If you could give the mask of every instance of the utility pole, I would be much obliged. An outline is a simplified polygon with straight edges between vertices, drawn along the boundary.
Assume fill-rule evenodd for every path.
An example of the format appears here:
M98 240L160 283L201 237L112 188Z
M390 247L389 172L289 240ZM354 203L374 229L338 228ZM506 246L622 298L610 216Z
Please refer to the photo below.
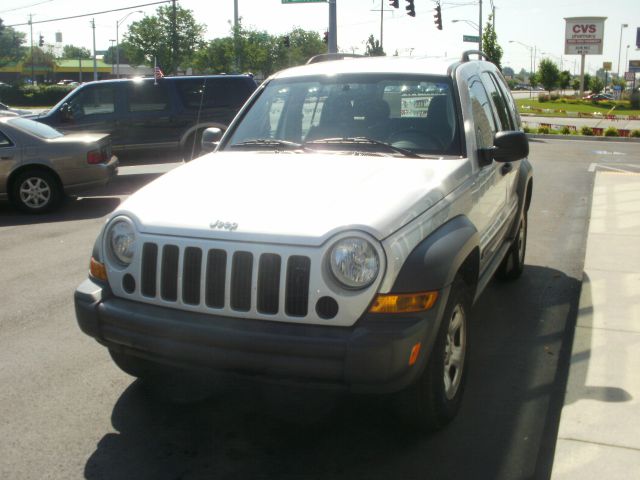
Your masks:
M33 47L33 37L32 18L32 14L29 14L29 21L28 21L30 29L30 45L31 67L31 82L33 85L34 81L34 68Z
M171 51L172 49L171 60L171 70L174 75L177 69L177 13L176 0L172 0L172 44Z
M382 50L383 48L383 28L384 8L384 3L383 5L384 0L381 0L380 9L380 46Z
M337 0L328 0L329 6L329 28L328 51L330 53L337 53L337 5L336 7Z
M479 11L478 32L478 39L479 37L478 43L479 51L482 51L482 4L482 0L479 0Z
M240 70L239 45L239 38L238 34L239 26L238 0L234 0L234 26L233 30L234 34L233 33L234 46L235 64L235 68L238 73Z
M96 19L92 18L91 23L91 25L93 33L93 80L96 81L98 80L97 66L96 55L96 50L95 29L95 20Z

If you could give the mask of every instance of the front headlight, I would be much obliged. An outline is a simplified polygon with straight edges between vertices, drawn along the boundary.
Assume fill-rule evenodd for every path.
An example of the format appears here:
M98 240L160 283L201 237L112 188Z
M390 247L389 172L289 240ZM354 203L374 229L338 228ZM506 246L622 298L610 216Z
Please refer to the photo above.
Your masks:
M332 273L340 283L349 288L364 288L368 286L376 279L379 269L379 260L377 252L371 243L365 239L354 237L349 237L338 241L331 249L330 260L330 265Z
M119 265L125 267L131 264L136 248L136 239L134 227L128 219L121 218L116 220L109 226L106 237L106 245L109 251L110 257Z

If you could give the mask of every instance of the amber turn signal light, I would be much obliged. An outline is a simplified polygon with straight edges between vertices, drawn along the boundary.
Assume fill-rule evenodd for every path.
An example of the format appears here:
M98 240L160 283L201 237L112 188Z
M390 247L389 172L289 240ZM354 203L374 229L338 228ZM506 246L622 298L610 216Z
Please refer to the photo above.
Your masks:
M402 294L378 294L369 310L372 313L411 313L429 310L435 303L438 297L438 292L420 292L422 293Z
M408 365L411 366L415 364L418 358L420 351L421 347L421 343L419 342L413 346L411 351L409 360Z
M107 281L107 277L105 265L99 262L92 257L90 263L90 275L98 280Z

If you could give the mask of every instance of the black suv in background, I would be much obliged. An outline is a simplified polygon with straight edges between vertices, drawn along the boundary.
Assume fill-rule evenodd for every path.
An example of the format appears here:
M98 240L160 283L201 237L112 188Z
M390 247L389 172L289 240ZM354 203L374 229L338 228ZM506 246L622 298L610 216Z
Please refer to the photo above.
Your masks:
M166 77L156 80L152 78L110 80L85 83L71 92L49 111L33 119L64 131L90 131L110 134L114 152L121 154L126 152L145 150L180 150L187 161L200 154L200 134L207 127L217 127L225 130L240 108L258 86L250 75L217 75L213 76L196 76Z

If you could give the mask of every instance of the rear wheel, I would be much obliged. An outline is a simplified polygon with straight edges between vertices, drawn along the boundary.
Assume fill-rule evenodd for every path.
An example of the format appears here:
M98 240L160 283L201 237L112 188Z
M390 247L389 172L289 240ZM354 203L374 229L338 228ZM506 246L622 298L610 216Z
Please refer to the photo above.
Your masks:
M50 211L56 207L62 198L62 190L56 177L48 171L36 168L32 168L20 173L15 179L13 183L12 196L12 200L16 207L21 210L28 213L42 213Z
M442 428L456 416L461 404L467 373L467 354L469 345L468 314L470 309L469 290L463 281L457 278L452 287L444 314L431 355L423 372L416 382L403 391L397 394L399 414L411 427L424 431L434 431Z

